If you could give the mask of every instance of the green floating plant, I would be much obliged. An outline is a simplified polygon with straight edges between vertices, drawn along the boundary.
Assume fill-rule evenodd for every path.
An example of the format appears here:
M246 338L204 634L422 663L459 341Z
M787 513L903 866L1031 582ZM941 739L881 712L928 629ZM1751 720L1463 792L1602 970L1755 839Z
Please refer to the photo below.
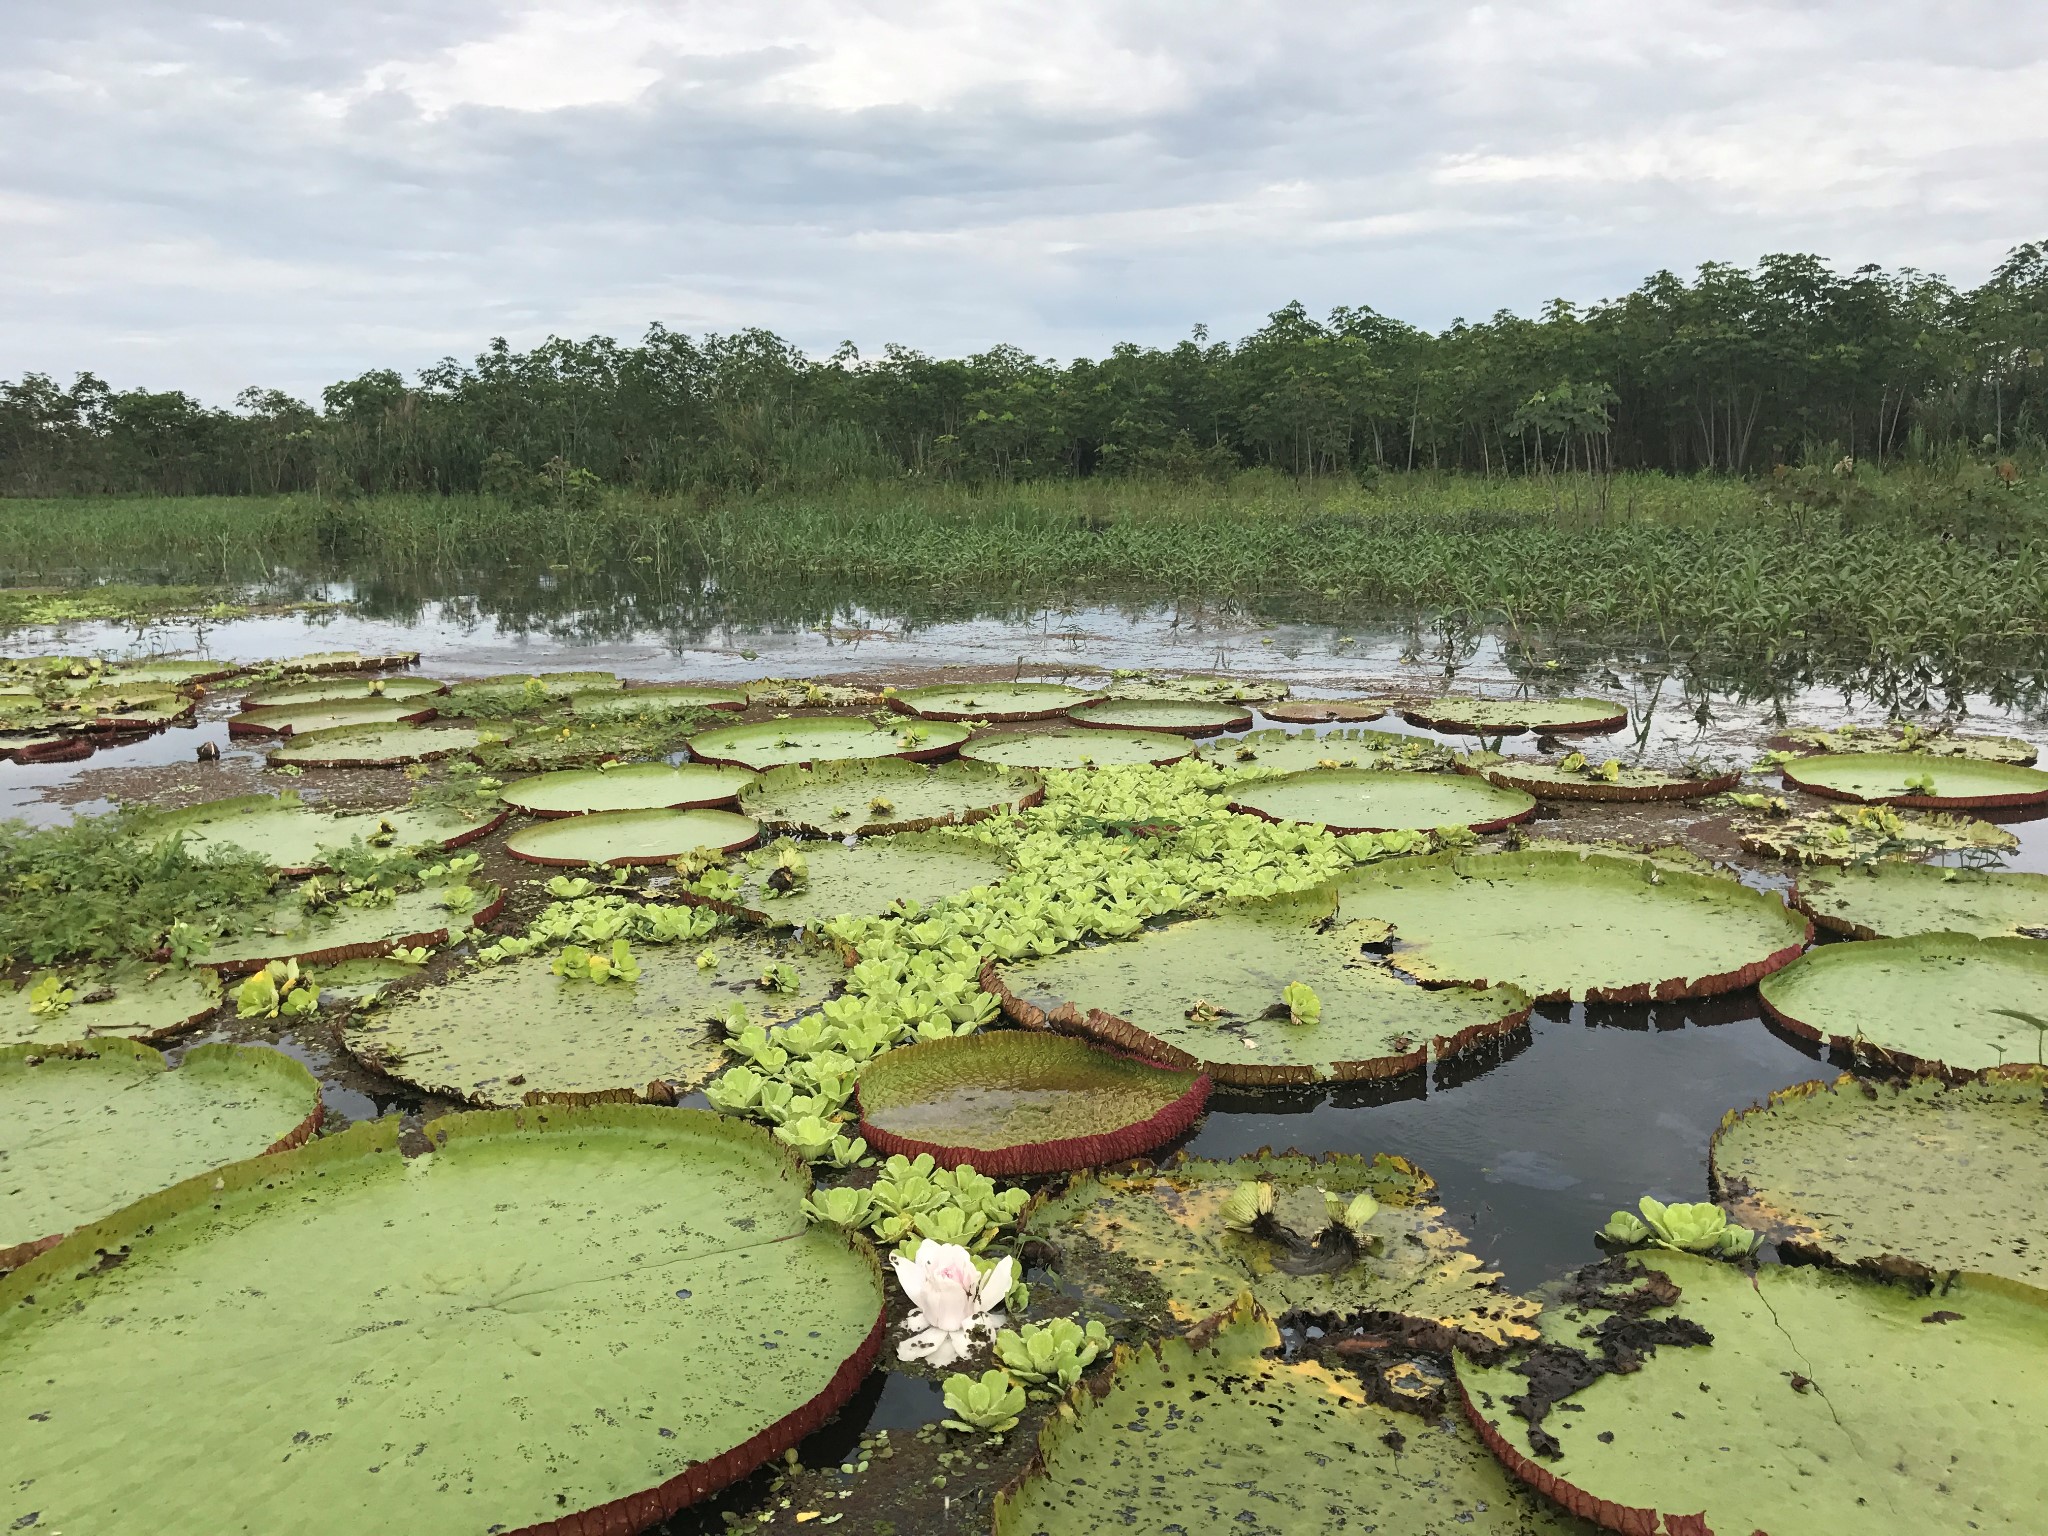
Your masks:
M567 946L554 957L551 968L555 974L565 979L602 984L609 982L634 983L640 975L640 968L624 938L613 939L608 953L593 952L576 945Z
M47 1018L58 1017L67 1012L75 997L75 990L66 984L57 973L53 972L34 985L29 994L29 1010L32 1015Z
M1646 1195L1639 1202L1641 1218L1625 1211L1617 1211L1597 1234L1609 1243L1629 1247L1647 1244L1671 1250L1734 1259L1748 1258L1762 1245L1762 1234L1729 1222L1724 1210L1710 1202L1664 1204Z
M1025 1392L1001 1369L992 1369L983 1373L979 1379L960 1373L949 1375L944 1382L944 1402L952 1417L942 1421L947 1427L970 1433L978 1432L1001 1435L1016 1427L1027 1400Z
M296 1017L312 1013L317 1007L320 988L301 978L296 958L282 961L273 960L247 978L236 991L237 1018L263 1018Z
M1282 990L1282 1000L1290 1020L1297 1025L1315 1025L1320 1023L1322 1007L1319 997L1308 985L1298 982L1290 982Z
M1069 1318L1056 1318L1042 1324L1025 1324L1020 1330L999 1330L993 1341L994 1354L1014 1379L1027 1385L1027 1396L1035 1400L1048 1400L1071 1388L1090 1364L1110 1350L1111 1342L1099 1320L1082 1325Z

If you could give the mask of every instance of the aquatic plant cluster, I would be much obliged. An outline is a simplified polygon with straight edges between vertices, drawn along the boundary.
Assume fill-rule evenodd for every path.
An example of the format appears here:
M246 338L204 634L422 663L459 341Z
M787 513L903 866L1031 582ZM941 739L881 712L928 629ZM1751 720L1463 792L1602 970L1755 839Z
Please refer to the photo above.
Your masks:
M1943 1529L1961 1489L1975 1529L2030 1530L2048 1475L2031 1449L2048 1390L2015 1363L2048 1346L2048 1277L2025 1234L2044 1218L2038 1180L1982 1178L2048 1157L2048 880L1993 868L2009 836L1963 812L2048 813L2029 744L1953 731L1813 732L1748 769L1626 763L1594 747L1509 757L1463 747L1520 730L1605 735L1628 711L1596 698L1346 700L1327 715L1433 722L1437 737L1282 730L1281 687L1159 676L866 693L786 681L697 695L685 762L608 737L591 764L502 778L489 745L642 713L610 674L564 673L484 686L277 668L236 719L285 708L306 728L271 731L263 770L304 790L1 831L0 1015L0 1417L23 1425L0 1522L142 1532L164 1506L320 1531L425 1521L644 1530L798 1448L881 1366L930 1380L943 1467L1006 1468L1001 1489L953 1487L997 1533L1079 1536L1148 1510L1186 1528L1326 1529L1333 1510L1390 1528L1534 1532L1857 1529L1874 1485L1915 1529ZM1707 1200L1641 1198L1584 1236L1585 1267L1524 1295L1479 1260L1425 1171L1397 1155L1169 1156L1221 1083L1242 1094L1417 1075L1523 1032L1535 1001L1670 1002L1753 990L1776 1027L1855 1070L1731 1112L1714 1140ZM1529 836L1535 806L1646 792L1730 814L1796 878L1788 895L1743 882L1695 851ZM278 1046L319 1041L450 1113L325 1126L319 1083ZM276 1466L232 1490L170 1446L170 1401ZM335 811L317 791L337 779L385 791L382 809ZM1134 720L1155 740L1137 762L1094 764ZM919 760L998 739L1032 763ZM441 1424L398 1457L391 1415ZM107 1351L111 1327L148 1327L151 1351ZM265 1043L176 1043L203 1023ZM406 717L333 720L367 700Z

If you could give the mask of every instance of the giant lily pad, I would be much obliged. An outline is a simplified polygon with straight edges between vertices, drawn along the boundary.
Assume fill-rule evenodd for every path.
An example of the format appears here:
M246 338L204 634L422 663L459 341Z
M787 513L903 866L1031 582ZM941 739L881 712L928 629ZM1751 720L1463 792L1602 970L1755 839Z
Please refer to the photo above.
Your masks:
M1156 672L1113 677L1107 691L1112 698L1265 704L1286 699L1290 691L1287 684L1274 680L1192 675L1180 677Z
M717 964L700 967L695 949L643 946L632 951L641 973L632 983L556 976L546 954L488 965L418 989L387 994L381 1009L351 1016L344 1039L351 1052L388 1075L465 1103L514 1106L530 1097L639 1094L658 1081L679 1092L700 1086L726 1062L722 1018L738 1003L755 1022L774 1022L818 1006L844 973L835 956L790 946L726 939L711 945ZM769 964L787 965L799 981L794 991L766 990L758 981Z
M834 1414L864 1379L881 1342L882 1280L871 1247L834 1227L805 1225L805 1171L765 1130L706 1112L611 1105L448 1116L425 1126L428 1152L402 1156L395 1116L280 1155L230 1165L110 1215L0 1282L0 1419L11 1425L0 1523L117 1536L163 1532L290 1531L302 1536L348 1536L366 1530L638 1531L777 1456ZM192 1453L199 1424L210 1450Z
M436 946L458 940L495 917L505 901L501 889L456 883L400 893L387 903L359 907L341 903L310 910L295 898L254 916L242 931L214 943L197 963L233 974L254 970L271 960L297 959L308 965L382 956L399 947Z
M1213 1316L1247 1289L1270 1312L1357 1323L1426 1348L1457 1347L1485 1354L1533 1338L1538 1304L1502 1290L1500 1276L1484 1269L1437 1202L1435 1184L1400 1157L1290 1156L1175 1162L1157 1173L1083 1175L1028 1208L1020 1223L1021 1235L1051 1243L1059 1252L1054 1268L1087 1296L1136 1313L1157 1330ZM1225 1203L1243 1182L1269 1183L1275 1191L1273 1218L1241 1231L1225 1226ZM1372 1194L1379 1208L1356 1237L1335 1228L1323 1192L1347 1203L1360 1193Z
M396 766L435 760L474 750L482 739L476 730L461 727L428 729L402 723L385 726L353 726L296 734L267 754L271 766L353 768Z
M348 727L422 723L433 718L436 712L432 699L407 699L359 698L248 709L228 720L230 734L286 737Z
M1044 799L1044 781L1032 771L964 761L928 766L883 759L771 769L739 797L742 812L773 829L816 835L875 835L973 823L995 814L1032 807Z
M1244 784L1233 790L1230 809L1270 820L1320 824L1337 833L1397 830L1428 830L1443 826L1470 826L1474 832L1490 832L1531 818L1536 810L1536 799L1523 791L1499 787L1462 775L1355 769L1317 769Z
M1308 1359L1283 1358L1279 1328L1247 1296L1189 1337L1171 1337L1119 1352L1101 1391L1078 1387L1040 1431L1036 1459L995 1501L994 1536L1087 1536L1132 1524L1134 1511L1154 1531L1271 1533L1343 1530L1466 1533L1472 1536L1568 1536L1589 1529L1510 1480L1468 1427L1454 1418L1425 1422L1370 1402L1356 1377Z
M1402 708L1401 713L1411 724L1448 733L1494 736L1537 731L1548 733L1604 733L1618 730L1627 723L1628 711L1624 704L1599 698L1571 697L1500 700L1468 697L1442 697Z
M984 971L983 985L999 997L1008 1016L1028 1026L1069 1030L1171 1065L1204 1070L1223 1083L1258 1086L1394 1076L1516 1028L1526 1020L1530 1001L1514 989L1418 988L1391 974L1366 947L1386 935L1328 923L1336 907L1327 889L1226 908L1215 916L1178 921L1133 937ZM1321 1011L1314 1021L1294 1016L1282 994L1291 982L1314 992Z
M1904 1070L1972 1074L2008 1065L2048 1063L2048 947L2035 940L1938 933L1820 947L1765 981L1760 992L1769 1013L1793 1032Z
M968 1164L993 1177L1016 1177L1089 1167L1141 1156L1190 1130L1205 1105L1211 1083L1206 1076L1163 1068L1060 1037L1005 1030L934 1040L886 1052L863 1069L856 1088L863 1136L883 1154L928 1155L947 1168Z
M1770 746L1804 752L1839 753L1891 753L1904 752L1941 757L1963 758L2032 766L2039 756L2034 744L2017 737L1961 734L1942 729L1930 730L1899 721L1887 726L1875 728L1848 724L1833 729L1803 728L1789 730L1771 740Z
M571 699L572 711L579 716L600 717L685 709L744 710L748 700L743 689L706 685L678 684L659 684L624 688L616 691L592 690L576 692Z
M2018 839L2009 831L1985 821L1959 816L1897 809L1879 805L1831 805L1801 815L1745 817L1732 828L1744 848L1751 852L1796 860L1803 864L1857 863L1878 860L1922 859L1942 852L2001 853L2018 848Z
M1520 790L1542 799L1625 802L1700 798L1734 789L1742 777L1740 770L1712 773L1670 773L1659 770L1584 761L1582 767L1512 758L1492 763L1467 765L1465 769L1498 786Z
M144 1040L164 1039L211 1016L221 1002L221 987L213 971L129 961L107 968L97 966L69 967L34 973L13 991L0 993L0 1045L39 1041L68 1041L116 1037ZM30 1008L34 989L53 973L73 997L63 1010L38 1014Z
M417 664L420 654L416 651L372 653L351 650L311 653L281 660L274 665L286 674L306 675L339 672L396 670Z
M611 811L544 820L522 828L506 839L506 851L521 860L558 866L650 864L668 862L701 847L726 851L752 844L760 831L754 822L738 813L713 809L677 810Z
M158 657L120 662L105 670L102 681L115 686L158 685L182 690L232 677L244 669L237 664L219 659L187 659Z
M985 843L943 833L911 834L859 841L852 847L828 840L805 843L795 848L805 870L800 880L778 867L778 857L789 842L755 850L731 866L742 882L736 891L718 898L697 898L721 909L778 926L811 926L845 914L872 915L931 903L1000 881L1010 867L1003 856Z
M2021 1367L2048 1347L2048 1302L1989 1281L1959 1280L1936 1297L1816 1267L1764 1265L1757 1272L1693 1255L1658 1251L1636 1266L1614 1261L1577 1277L1569 1306L1545 1309L1543 1344L1525 1358L1488 1368L1460 1360L1458 1376L1470 1418L1508 1468L1564 1505L1621 1532L1678 1533L2031 1532L2048 1488L2048 1460L2039 1455L2040 1426L2048 1416L2048 1374Z
M1816 755L1787 762L1780 768L1786 784L1831 799L1939 810L2010 808L2048 805L2048 772L2009 763L1950 758L1932 758L1912 753L1849 753Z
M1398 937L1389 963L1426 984L1506 982L1542 999L1640 1001L1709 996L1745 987L1796 959L1810 935L1809 924L1772 893L1754 890L1731 879L1687 873L1650 860L1562 851L1528 851L1486 855L1443 854L1397 860L1357 871L1341 880L1341 919L1378 919L1392 924Z
M152 731L193 716L196 701L188 695L164 691L118 691L104 690L81 695L72 706L66 706L62 718L80 729L99 732Z
M1031 733L1015 732L978 735L960 750L964 759L1015 768L1045 771L1117 766L1164 765L1187 756L1192 746L1183 738L1161 732L1119 731L1078 728Z
M1034 682L947 684L906 689L893 695L890 702L897 708L927 719L946 720L1020 721L1056 717L1073 706L1101 699L1102 694L1061 684Z
M377 699L400 701L432 697L445 691L447 685L435 679L417 677L361 678L333 677L300 681L261 689L244 697L241 702L243 711L278 708L290 708Z
M1851 868L1815 868L1803 872L1794 895L1795 903L1824 928L1862 939L1898 937L1924 933L1966 933L1982 938L2001 936L2048 937L2048 876L1887 862Z
M642 763L599 769L576 769L540 774L504 785L500 796L508 805L532 815L553 818L603 812L690 809L725 804L759 781L751 770L704 764Z
M1727 1115L1713 1140L1712 1166L1716 1193L1741 1223L1774 1234L1782 1251L1931 1283L1956 1270L1993 1274L2048 1292L2048 1253L2040 1244L2048 1225L2048 1115L2043 1112L2048 1069L2016 1068L2005 1074L1951 1086L1925 1078L1901 1086L1848 1077L1799 1084L1773 1093L1765 1106Z
M1261 712L1271 719L1293 724L1362 723L1382 718L1390 706L1386 701L1371 699L1340 700L1320 699L1296 699L1263 706Z
M152 842L178 837L196 857L209 858L219 850L237 849L257 855L286 874L305 874L327 866L326 854L357 840L395 849L454 848L486 835L504 820L504 813L474 822L453 811L403 808L381 812L331 813L304 805L293 798L249 795L202 803L188 808L153 814L137 824L136 836Z
M1092 728L1166 732L1193 737L1244 729L1252 723L1250 708L1234 703L1156 699L1115 699L1073 707L1065 713L1074 722Z
M864 718L826 715L793 715L786 718L717 728L689 739L692 756L705 762L735 764L758 770L833 761L895 757L922 761L948 754L971 734L965 725L946 722L907 721L900 725L879 726Z
M0 1046L0 1270L19 1263L66 1231L217 1165L297 1146L313 1134L322 1118L320 1085L300 1062L269 1048L216 1044L194 1047L175 1070L153 1049L118 1038L74 1044Z
M1255 770L1269 775L1290 774L1318 768L1395 768L1424 770L1450 767L1455 759L1450 749L1425 737L1366 729L1340 729L1318 734L1269 730L1254 731L1242 737L1202 745L1196 753L1205 761L1234 770Z

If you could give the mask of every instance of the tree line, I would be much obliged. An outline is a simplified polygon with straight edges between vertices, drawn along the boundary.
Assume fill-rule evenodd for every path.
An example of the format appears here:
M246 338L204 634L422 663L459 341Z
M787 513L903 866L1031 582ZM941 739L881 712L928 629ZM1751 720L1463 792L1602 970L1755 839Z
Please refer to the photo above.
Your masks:
M497 339L468 365L449 357L408 379L383 368L326 387L317 406L272 389L245 389L232 409L211 408L182 391L116 390L89 373L65 387L39 372L0 385L0 494L441 493L591 496L610 484L667 494L702 489L809 489L876 476L979 481L1136 474L1194 480L1263 467L1301 478L1427 468L1499 475L1630 469L1756 474L1779 464L1920 461L2043 453L2048 424L2048 240L2016 247L1979 288L1963 290L1930 273L1863 266L1844 275L1813 255L1768 255L1753 268L1710 262L1690 280L1661 271L1624 297L1587 306L1556 300L1533 319L1508 312L1433 334L1363 307L1340 307L1321 320L1292 303L1234 344L1197 330L1171 348L1119 344L1104 357L1060 363L1005 345L966 358L936 358L894 344L867 358L850 343L821 359L762 329L694 338L654 323L638 344L553 338L522 352Z

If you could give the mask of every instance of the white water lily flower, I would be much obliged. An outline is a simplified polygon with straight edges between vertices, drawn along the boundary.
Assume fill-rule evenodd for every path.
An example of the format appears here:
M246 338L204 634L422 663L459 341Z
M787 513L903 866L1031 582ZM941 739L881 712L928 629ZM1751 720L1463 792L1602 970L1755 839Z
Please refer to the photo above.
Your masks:
M920 1242L914 1257L890 1256L897 1278L914 1309L905 1321L911 1333L898 1344L898 1357L904 1360L922 1359L941 1367L965 1358L976 1345L976 1335L989 1336L1004 1323L1003 1313L995 1310L1012 1289L1014 1262L1009 1256L999 1260L984 1277L966 1247L927 1240Z

